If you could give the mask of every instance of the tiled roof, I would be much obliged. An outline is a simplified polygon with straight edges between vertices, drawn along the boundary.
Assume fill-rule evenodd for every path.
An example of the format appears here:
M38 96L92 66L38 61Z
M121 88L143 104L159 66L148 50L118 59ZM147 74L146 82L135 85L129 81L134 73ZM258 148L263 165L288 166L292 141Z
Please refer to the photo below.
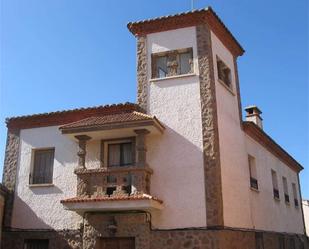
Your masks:
M211 24L216 21L216 27L220 26L220 33L225 32L231 39L235 43L239 50L239 54L242 55L244 52L244 50L240 44L233 35L230 31L225 25L216 13L210 6L205 8L199 9L180 13L172 15L168 15L155 18L151 19L145 19L140 21L134 22L129 22L127 25L128 29L135 35L141 35L145 33L150 33L164 31L174 27L168 25L166 21L171 20L175 20L174 26L181 26L177 28L189 26L193 26L198 23L193 19L199 20L208 15L212 17Z
M140 111L140 107L136 104L127 102L125 103L96 106L95 107L81 108L52 112L21 116L13 117L6 119L6 123L9 128L16 128L23 129L28 128L49 126L56 125L62 125L73 122L93 116L114 114L126 112Z
M151 120L154 118L150 116L140 112L132 111L134 112L115 114L109 115L97 116L91 117L84 119L71 123L61 126L59 129L63 130L64 129L78 128L87 127L95 127L108 124L116 123L120 123L134 121Z
M158 202L162 204L164 202L163 201L155 197L148 195L144 194L142 195L135 195L125 196L127 195L121 196L115 196L107 197L109 196L95 197L75 197L66 199L59 201L62 203L73 203L92 202L112 201L122 201L141 200L153 200Z
M277 157L288 166L292 169L298 172L300 172L303 168L301 164L299 163L279 145L267 134L259 127L254 123L250 121L243 121L244 132L267 149L270 152Z

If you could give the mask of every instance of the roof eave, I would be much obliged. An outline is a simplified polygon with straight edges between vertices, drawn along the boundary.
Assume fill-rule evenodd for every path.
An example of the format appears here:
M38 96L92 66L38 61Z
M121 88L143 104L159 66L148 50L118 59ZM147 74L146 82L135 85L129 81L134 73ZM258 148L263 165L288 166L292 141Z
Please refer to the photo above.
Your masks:
M206 22L210 25L212 30L219 28L223 33L229 37L229 41L233 43L233 53L235 56L239 56L243 55L245 51L240 44L225 25L219 17L210 6L202 9L185 12L173 15L164 16L156 18L144 20L136 22L128 22L127 26L130 32L135 36L141 36L146 35L152 33L166 31L173 29L195 26ZM162 25L162 23L173 20L179 20L182 18L186 18L186 22L177 23L177 25Z
M244 129L247 135L248 135L261 144L263 142L257 137L259 136L260 138L264 138L268 145L266 149L268 149L271 153L277 157L284 163L292 169L296 171L298 173L305 168L298 162L286 151L277 143L267 134L260 128L257 125L250 121L243 121ZM273 150L271 149L269 148L273 148Z

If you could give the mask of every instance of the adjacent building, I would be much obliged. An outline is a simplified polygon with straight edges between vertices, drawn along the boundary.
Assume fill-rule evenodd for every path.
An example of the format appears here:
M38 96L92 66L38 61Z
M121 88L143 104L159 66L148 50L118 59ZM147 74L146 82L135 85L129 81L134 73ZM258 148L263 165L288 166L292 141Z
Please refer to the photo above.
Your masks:
M29 248L138 249L206 248L217 249L228 249L235 248L248 249L307 248L300 192L299 172L303 169L301 165L264 132L259 107L251 106L246 108L246 120L243 122L237 65L237 58L245 53L243 48L211 8L131 23L127 27L137 40L137 103L118 104L9 118L7 122L8 134L3 179L3 183L9 191L5 208L3 248L18 249Z

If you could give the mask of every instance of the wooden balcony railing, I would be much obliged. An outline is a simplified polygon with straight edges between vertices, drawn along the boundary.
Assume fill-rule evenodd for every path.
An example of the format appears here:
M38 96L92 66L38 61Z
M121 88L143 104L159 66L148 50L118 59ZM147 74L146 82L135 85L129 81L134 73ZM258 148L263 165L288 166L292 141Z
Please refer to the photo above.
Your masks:
M78 168L74 171L78 178L77 191L77 196L91 197L108 196L132 195L139 194L150 194L150 182L152 171L149 167L128 166L126 167L113 167L93 169Z

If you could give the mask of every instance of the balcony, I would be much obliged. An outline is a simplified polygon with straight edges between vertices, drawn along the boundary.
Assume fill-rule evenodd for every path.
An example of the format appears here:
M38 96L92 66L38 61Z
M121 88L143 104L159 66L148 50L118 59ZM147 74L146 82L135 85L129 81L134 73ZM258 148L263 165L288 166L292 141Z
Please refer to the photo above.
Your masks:
M100 117L94 117L60 127L62 133L77 141L79 148L78 155L78 164L74 171L77 177L77 193L75 197L69 198L61 201L65 209L75 211L79 213L95 211L152 210L159 210L163 208L162 201L155 197L151 196L150 184L153 171L148 165L146 158L147 152L145 140L147 136L161 134L164 128L157 120L147 115L134 112L129 114L119 114ZM100 167L92 168L88 168L86 164L87 144L90 141L99 141L102 160Z

